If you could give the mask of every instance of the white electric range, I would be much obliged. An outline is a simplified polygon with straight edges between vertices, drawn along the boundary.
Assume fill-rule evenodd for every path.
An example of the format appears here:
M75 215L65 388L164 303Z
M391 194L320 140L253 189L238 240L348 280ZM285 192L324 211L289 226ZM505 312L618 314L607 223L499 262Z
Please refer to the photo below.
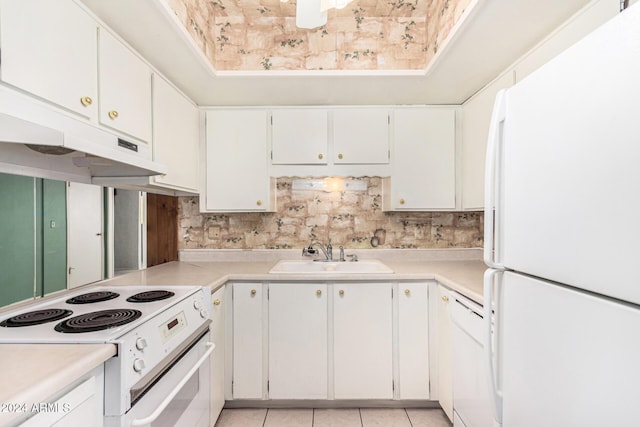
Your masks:
M206 288L191 286L98 286L72 292L56 298L42 300L0 316L0 343L114 343L118 348L118 354L107 361L104 367L104 425L112 426L174 425L178 422L196 426L209 424L209 357L214 347L209 338L209 309L211 302L210 291Z

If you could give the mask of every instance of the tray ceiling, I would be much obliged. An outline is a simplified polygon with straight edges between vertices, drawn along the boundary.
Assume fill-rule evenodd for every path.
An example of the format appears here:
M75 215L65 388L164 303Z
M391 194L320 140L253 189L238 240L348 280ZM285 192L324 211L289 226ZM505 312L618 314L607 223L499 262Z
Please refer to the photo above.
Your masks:
M213 67L217 71L296 70L424 70L472 0L354 0L342 9L329 9L327 24L310 30L296 27L296 1L266 0L167 0L168 5Z

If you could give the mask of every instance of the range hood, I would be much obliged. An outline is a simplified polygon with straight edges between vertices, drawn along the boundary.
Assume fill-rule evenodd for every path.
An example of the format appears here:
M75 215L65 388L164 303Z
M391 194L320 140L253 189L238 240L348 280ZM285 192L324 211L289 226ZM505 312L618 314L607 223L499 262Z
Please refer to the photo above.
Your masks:
M165 174L168 168L150 160L148 144L122 138L88 123L54 110L49 106L16 93L0 89L0 172L46 177L83 182L90 182L95 178L101 178L101 184L105 185L105 178L118 178L118 182L123 182L123 178L137 178Z

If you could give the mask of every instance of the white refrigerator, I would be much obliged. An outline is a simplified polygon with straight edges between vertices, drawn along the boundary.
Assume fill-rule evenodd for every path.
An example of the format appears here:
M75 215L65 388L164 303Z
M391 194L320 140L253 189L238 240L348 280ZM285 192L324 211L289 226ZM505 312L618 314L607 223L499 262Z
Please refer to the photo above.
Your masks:
M498 95L493 114L488 145L485 211L485 261L489 268L485 275L484 332L492 344L485 346L484 360L488 369L495 424L505 427L569 427L640 426L640 5L636 3L519 83Z

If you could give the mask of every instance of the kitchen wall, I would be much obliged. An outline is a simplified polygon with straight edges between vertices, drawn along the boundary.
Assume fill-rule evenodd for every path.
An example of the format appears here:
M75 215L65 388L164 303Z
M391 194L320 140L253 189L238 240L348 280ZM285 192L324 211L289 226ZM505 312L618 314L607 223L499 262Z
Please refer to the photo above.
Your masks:
M273 213L200 213L198 197L180 197L178 205L178 241L179 249L205 248L210 249L260 249L301 248L313 240L319 240L325 243L330 236L335 247L342 245L346 248L371 248L371 238L375 235L380 240L379 248L468 248L482 247L483 242L483 212L382 212L382 179L377 177L352 178L366 183L366 191L339 191L333 192L292 190L293 178L277 178L277 201L278 211Z

